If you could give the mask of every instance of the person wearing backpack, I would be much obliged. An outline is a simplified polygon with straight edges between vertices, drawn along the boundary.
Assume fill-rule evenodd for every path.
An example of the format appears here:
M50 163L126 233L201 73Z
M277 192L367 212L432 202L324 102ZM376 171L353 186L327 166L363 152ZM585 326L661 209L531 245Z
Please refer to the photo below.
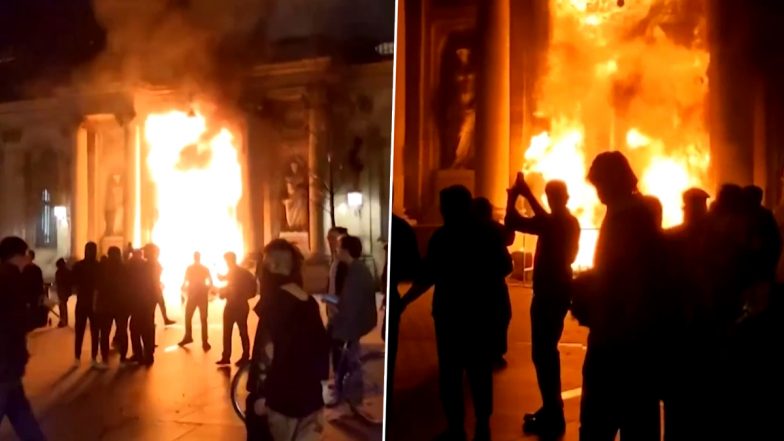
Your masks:
M224 255L228 268L228 273L224 276L219 276L220 280L228 282L221 292L221 297L226 299L223 321L223 355L216 365L227 365L231 363L232 341L233 328L236 323L239 330L242 347L242 356L235 364L242 367L250 361L250 342L247 322L250 308L248 301L256 296L258 290L256 280L252 273L237 264L237 257L235 253L229 252Z

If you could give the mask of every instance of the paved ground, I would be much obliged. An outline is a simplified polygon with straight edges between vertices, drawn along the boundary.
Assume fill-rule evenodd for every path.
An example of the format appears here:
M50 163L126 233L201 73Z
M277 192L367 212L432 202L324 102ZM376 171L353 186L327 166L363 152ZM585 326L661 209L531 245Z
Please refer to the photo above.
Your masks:
M394 421L388 421L390 428L387 441L429 441L446 427L438 398L436 358L433 325L430 310L432 296L428 294L414 304L406 311L401 324L401 334L395 392L396 400ZM530 330L529 309L532 291L519 285L510 287L513 309L513 317L509 335L508 367L495 375L495 407L492 423L493 441L506 441L538 438L523 436L521 430L522 417L527 412L535 411L541 403L536 383L536 377L530 354ZM585 354L584 345L587 334L586 328L580 328L571 317L567 317L566 328L561 342L562 376L567 424L567 431L564 441L577 440L582 362ZM473 412L467 406L468 416ZM470 399L467 395L467 402L470 407Z
M73 328L39 330L31 335L28 346L32 355L25 381L28 395L49 439L57 441L88 441L97 440L116 441L135 440L176 441L216 441L245 439L244 426L232 410L229 397L230 379L236 369L218 369L213 363L219 358L221 349L221 305L212 303L210 313L210 338L214 349L208 353L203 353L199 340L186 351L175 345L183 335L182 323L166 328L158 327L157 337L159 345L154 366L149 369L137 368L120 368L116 356L110 363L111 369L104 372L91 371L85 363L79 368L72 367ZM367 426L347 413L333 412L327 418L337 418L328 425L323 440L328 441L381 440L381 428ZM382 349L378 329L363 343L376 349ZM15 439L6 421L0 427L0 441ZM85 343L82 359L89 360L89 336ZM255 328L255 315L251 314L251 337ZM194 335L199 336L198 320L194 320ZM235 348L239 348L239 338L235 331Z

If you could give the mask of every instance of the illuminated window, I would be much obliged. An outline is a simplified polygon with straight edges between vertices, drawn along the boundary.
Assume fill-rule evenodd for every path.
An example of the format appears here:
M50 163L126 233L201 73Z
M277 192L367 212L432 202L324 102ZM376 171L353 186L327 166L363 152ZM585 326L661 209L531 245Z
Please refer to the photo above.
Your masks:
M52 202L51 192L47 189L44 189L41 195L41 210L37 228L36 245L39 248L57 248L57 243L56 215Z

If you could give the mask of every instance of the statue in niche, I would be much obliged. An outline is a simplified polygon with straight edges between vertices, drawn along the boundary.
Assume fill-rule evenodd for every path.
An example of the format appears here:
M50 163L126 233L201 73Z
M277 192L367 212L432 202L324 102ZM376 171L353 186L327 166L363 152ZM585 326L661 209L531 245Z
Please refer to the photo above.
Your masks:
M441 75L437 103L437 121L441 150L441 168L462 169L472 168L473 164L475 145L475 128L476 72L472 58L473 54L469 44L470 36L457 34L449 38L443 52L441 67Z
M297 158L290 160L288 165L289 169L284 177L285 190L283 199L283 203L285 215L285 231L300 232L308 230L308 206L309 199L308 176L306 168L302 161Z
M122 174L118 173L110 174L106 187L104 213L105 213L105 227L104 236L107 237L121 235L124 231L123 225L124 223L124 209L125 191Z

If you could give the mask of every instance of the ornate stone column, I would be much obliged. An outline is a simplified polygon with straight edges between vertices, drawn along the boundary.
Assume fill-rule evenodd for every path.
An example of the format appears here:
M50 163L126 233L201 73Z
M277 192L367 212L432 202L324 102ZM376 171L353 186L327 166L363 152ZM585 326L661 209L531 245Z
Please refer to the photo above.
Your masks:
M319 165L326 160L323 145L327 142L326 138L329 134L324 109L325 104L324 91L321 87L315 86L308 89L307 94L309 105L308 126L309 130L308 153L308 162L310 170L309 191L309 244L312 257L322 256L326 254L324 223L324 202L322 196L323 192L318 180L314 178L314 171L322 169Z
M476 193L489 199L498 211L505 205L506 194L505 190L510 183L509 168L510 71L509 47L510 43L510 0L487 0L480 2L477 25L479 60L477 107L476 182Z
M397 2L397 22L395 53L395 61L396 65L394 91L395 109L393 133L394 140L393 147L393 173L392 177L393 193L392 212L403 217L405 209L404 201L405 185L405 160L406 128L405 120L406 116L406 101L405 97L406 91L405 59L406 55L405 43L406 39L405 14L405 1L401 0Z

